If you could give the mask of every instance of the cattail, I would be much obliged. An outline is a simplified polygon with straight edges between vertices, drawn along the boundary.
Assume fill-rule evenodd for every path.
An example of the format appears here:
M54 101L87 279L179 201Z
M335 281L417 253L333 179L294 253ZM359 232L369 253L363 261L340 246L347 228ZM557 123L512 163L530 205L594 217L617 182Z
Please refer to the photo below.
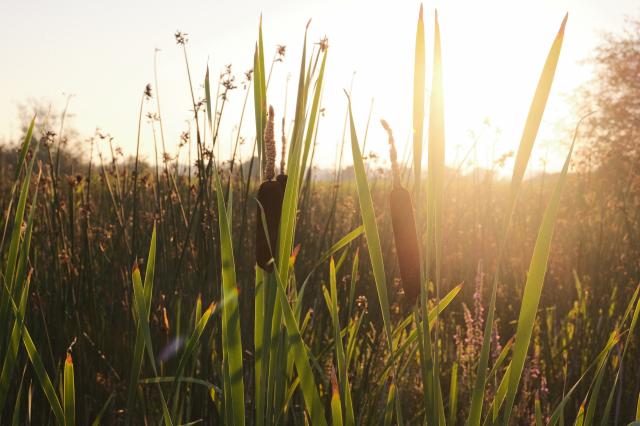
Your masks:
M420 258L418 241L413 207L411 197L408 191L401 185L395 145L392 131L386 121L381 120L382 125L388 134L388 140L390 147L390 155L392 170L393 187L390 194L390 205L393 233L403 289L408 302L413 306L419 294L421 276L420 269Z
M274 111L272 106L270 106L268 120L264 134L266 163L264 175L264 180L258 189L257 199L259 203L257 207L256 248L256 261L259 266L267 271L271 271L274 267L269 262L274 256L279 228L279 223L281 214L283 198L283 191L281 185L273 179L275 175L275 159L276 153L274 131ZM262 219L262 210L266 220L267 230L265 231Z

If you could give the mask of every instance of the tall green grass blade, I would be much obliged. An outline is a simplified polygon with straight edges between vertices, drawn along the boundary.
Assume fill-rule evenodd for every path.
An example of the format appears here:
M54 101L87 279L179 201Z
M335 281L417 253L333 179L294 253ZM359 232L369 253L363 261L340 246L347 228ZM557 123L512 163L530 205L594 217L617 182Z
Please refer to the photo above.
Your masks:
M0 377L0 413L1 413L8 395L12 375L17 363L17 357L24 326L23 320L25 316L26 307L28 300L30 279L27 279L23 287L20 299L19 312L13 324L8 347L5 356Z
M300 383L300 378L296 377L291 384L288 389L285 396L284 403L281 410L276 419L276 424L280 424L283 416L286 415L289 406L294 394L298 387Z
M608 422L613 403L614 396L618 386L618 382L624 366L624 361L627 350L631 342L640 314L640 284L636 289L626 309L621 323L624 324L633 309L633 314L631 322L620 360L618 370L607 401L602 417L601 426L605 426ZM635 303L635 310L633 307Z
M64 375L63 393L65 426L75 426L75 392L74 373L74 369L71 355L67 353L67 357L64 366L64 370L63 377Z
M398 358L414 343L421 333L420 331L422 328L421 323L416 321L417 327L410 332L403 344L396 349L392 357L387 362L384 372L381 376L386 377L392 368L393 362ZM437 315L442 312L462 289L462 283L452 289L445 297L441 299L437 306L430 310L428 315L429 329L430 331L435 325ZM410 320L410 318L408 318L405 323L400 325L396 330L404 329ZM418 338L418 345L420 345L420 341Z
M355 425L355 419L351 394L351 387L348 379L346 358L341 335L341 329L339 319L337 295L336 273L335 264L333 258L330 259L330 284L331 300L330 311L334 332L334 338L338 368L338 381L340 390L339 394L344 400L345 425L350 426Z
M126 425L130 424L134 413L135 399L138 381L141 372L144 354L144 341L139 323L136 327L136 335L130 374L129 385L127 391L127 406L125 420Z
M14 181L9 194L9 202L5 210L10 213L13 205L15 191L18 185L21 171L26 160L26 156L31 142L36 117L34 116L31 121L24 140L22 144L19 157L15 167L15 172ZM10 222L9 218L6 218L0 239L0 253L4 247L4 244L7 230ZM0 320L3 320L9 306L3 303L0 312ZM30 179L31 170L35 156L31 161L29 170L25 177ZM7 269L3 272L6 276Z
M387 285L379 233L375 217L374 207L362 157L359 146L351 107L351 102L349 98L348 102L352 153L359 201L362 219L377 292L389 349L393 353L392 342L392 330L388 297L387 292Z
M225 412L231 412L234 426L241 426L245 425L244 410L244 385L243 380L242 345L240 333L240 324L238 300L238 291L236 281L235 263L232 244L232 238L219 175L216 170L215 174L220 240L221 247L222 277L222 331L223 357L226 361L228 369L227 373L231 394L225 394Z
M414 71L413 98L413 148L414 176L415 182L414 186L413 199L416 206L421 206L421 182L422 178L421 173L423 134L425 110L425 34L423 18L423 7L421 3L416 31Z
M140 271L136 263L132 272L132 278L134 295L135 307L137 311L136 317L138 321L138 330L142 338L143 351L146 350L152 368L155 375L158 375L157 370L151 337L149 319L153 290L153 286L155 270L156 244L156 228L154 224L146 265L144 283L143 287ZM160 398L165 426L173 424L164 394L160 385L157 386Z
M500 263L502 259L503 251L521 185L542 118L553 80L561 49L567 17L565 16L558 33L553 43L548 55L532 101L521 139L513 171L508 205L503 226L501 241L498 252L498 257L492 287L491 299L489 306L476 378L473 388L472 398L468 422L468 426L476 426L480 424L488 364L495 312Z
M33 168L39 144L35 148L33 156L27 167L21 187L20 193L14 216L6 263L2 276L3 280L8 287L9 294L13 295L16 278L16 271L23 227L22 228ZM10 306L8 298L3 298L0 304L0 324L8 324L9 320ZM6 218L6 223L10 223L10 218ZM25 260L28 253L23 253ZM29 240L24 242L28 247Z
M456 425L457 411L458 387L458 363L454 360L452 367L450 383L449 404L449 409L448 424L452 425Z
M262 30L262 17L260 17L258 40L255 46L254 57L253 75L254 85L254 106L256 130L256 141L259 163L259 175L262 176L264 167L264 131L266 124L266 90L263 43Z
M563 42L565 28L568 17L568 13L564 18L560 28L552 45L539 80L528 114L518 150L516 155L514 168L511 183L511 193L512 203L515 201L527 167L542 118L550 92Z
M38 174L35 191L27 219L27 224L22 243L19 248L19 257L17 265L16 278L12 296L16 297L19 296L20 303L19 308L19 316L14 320L4 358L0 375L0 413L2 412L5 404L9 389L10 382L17 363L16 362L22 336L23 323L22 318L25 318L29 287L30 282L30 278L26 272L34 220L36 211L38 190L40 178L40 174Z
M385 272L380 239L370 190L354 124L351 101L347 92L345 91L348 101L348 105L351 141L352 153L360 209L370 258L379 302L382 314L387 343L390 353L394 354L394 346ZM402 425L402 413L396 391L396 413L398 424Z
M264 338L265 310L265 271L257 265L255 267L255 285L254 330L254 344L255 374L256 426L262 426L264 423L264 409L266 389L264 388L263 377L263 369L267 366L264 364L265 354Z
M606 364L608 360L608 356L602 358L597 368L595 377L590 394L586 412L584 414L583 425L588 426L593 423L596 407L598 403L598 398L599 394L605 374ZM581 407L584 408L584 402Z
M12 416L12 423L11 421L12 426L19 426L20 424L21 405L22 399L24 379L24 371L23 373L18 390Z
M320 114L320 106L322 95L327 56L328 50L325 50L319 72L316 81L314 93L308 118L308 123L300 169L299 176L299 187L302 187L304 172L308 163L310 149L314 136L317 132Z
M576 390L590 371L593 368L601 362L603 358L608 357L610 352L614 346L618 343L620 336L615 330L610 336L604 348L585 370L584 372L565 395L564 397L556 407L554 411L551 415L547 426L554 426L561 420L561 416L564 412L564 408L573 395Z
M17 181L19 177L22 170L22 165L24 164L32 138L34 128L35 124L36 116L34 116L29 124L27 132L23 143L20 152L19 158L17 163L16 168L14 179Z
M362 225L356 228L352 231L347 234L334 244L324 253L320 257L313 265L310 270L307 276L303 282L303 286L310 280L311 276L316 269L323 264L336 253L336 252L345 247L362 234L364 229Z
M297 322L286 295L286 288L280 278L280 274L276 267L275 273L272 275L276 278L277 284L277 295L280 301L281 309L286 327L291 350L298 376L300 377L300 387L302 391L304 400L313 425L327 426L327 424L322 403L310 365L310 358L299 330Z
M395 384L391 381L389 388L387 399L385 407L384 418L384 426L391 426L393 420L394 402L396 399L396 389Z
M65 418L61 403L56 394L55 389L48 374L47 373L39 353L27 329L24 327L23 334L23 344L31 362L35 372L56 419L58 424L64 424Z
M22 332L24 328L23 318L25 318L25 314L29 293L29 284L31 280L27 279L22 289L22 294L20 297L19 313L14 322L9 341L9 346L5 355L4 361L2 365L2 372L0 376L0 414L9 394L9 387L12 375L17 363L18 352L22 338Z
M444 118L444 101L442 71L441 45L438 15L436 10L434 24L434 51L432 83L430 101L429 125L428 160L427 202L427 234L425 273L426 283L434 282L436 293L436 300L439 300L440 276L442 257L442 217L444 193L445 147ZM432 376L433 384L433 408L431 412L427 406L427 413L434 422L442 426L445 421L442 392L441 392L438 347L438 327L435 327L435 342L433 346L432 365L423 354L423 363L431 365L432 371L427 368L427 373ZM429 331L423 328L424 350L431 351ZM426 312L425 303L422 303L422 314L424 318ZM435 262L435 275L431 273L431 264ZM426 302L427 291L423 291L424 296L420 302Z
M174 398L174 404L173 417L175 418L177 412L178 398L179 394L178 389L178 385L181 381L185 367L195 351L207 324L216 306L213 302L202 315L196 324L192 333L186 343L177 368L175 373L173 387L171 394Z
M574 139L548 205L543 216L530 265L524 290L513 350L513 354L505 410L505 424L507 424L511 413L529 345L534 325L547 267L553 233L560 204L560 198L565 185L571 157L575 143Z

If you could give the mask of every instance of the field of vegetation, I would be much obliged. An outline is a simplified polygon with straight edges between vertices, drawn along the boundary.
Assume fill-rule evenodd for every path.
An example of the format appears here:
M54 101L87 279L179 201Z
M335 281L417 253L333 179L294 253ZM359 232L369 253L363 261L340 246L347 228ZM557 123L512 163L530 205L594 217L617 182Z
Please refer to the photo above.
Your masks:
M346 135L335 150L353 155L353 166L319 178L314 163L322 117L323 77L332 57L326 39L314 44L305 37L289 127L285 128L284 105L271 105L267 95L272 55L265 53L260 23L252 70L238 83L230 69L215 80L207 70L204 84L190 80L195 137L165 142L159 87L149 84L141 94L139 124L154 129L155 163L123 158L108 134L97 133L90 139L91 157L79 158L65 144L64 117L33 116L19 145L0 147L1 262L0 333L0 424L72 424L396 425L607 425L640 422L640 336L637 324L640 313L640 157L637 141L625 147L622 136L639 130L638 97L597 97L578 121L561 172L524 179L563 45L565 17L546 58L540 58L541 73L509 179L500 178L504 158L491 169L468 172L446 166L439 22L425 23L420 9L415 42L413 137L410 156L397 158L391 122L354 123L348 92ZM215 158L221 121L256 123L250 160ZM634 64L621 52L640 58L639 41L624 50L611 38L596 57L606 66L613 51L621 64ZM390 169L363 155L367 138L389 139ZM241 117L225 116L225 105L231 90L244 91ZM625 68L613 83L617 88L631 81L640 96L637 75ZM583 139L595 140L593 148L574 151L574 142ZM184 34L176 33L178 49L189 49ZM433 31L434 46L425 46L425 30ZM198 157L185 161L186 144ZM616 108L625 99L635 108Z

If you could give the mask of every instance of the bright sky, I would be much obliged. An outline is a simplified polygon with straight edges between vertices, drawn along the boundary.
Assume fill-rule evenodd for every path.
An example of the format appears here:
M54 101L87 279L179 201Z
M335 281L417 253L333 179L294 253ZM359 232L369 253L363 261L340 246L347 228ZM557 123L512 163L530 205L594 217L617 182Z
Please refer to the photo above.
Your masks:
M291 113L304 27L311 17L310 41L316 41L326 34L330 43L323 103L327 113L320 125L318 163L325 166L335 163L336 143L341 139L345 108L344 88L348 88L354 75L353 93L354 111L361 138L372 97L375 101L367 149L387 157L386 137L378 121L384 117L394 129L401 154L411 131L412 82L415 29L420 1L329 0L215 1L46 1L25 0L1 2L0 11L0 141L19 137L17 105L29 98L44 100L60 110L66 101L63 93L75 95L70 104L71 124L86 136L92 135L96 126L111 134L126 153L134 153L140 95L146 83L153 82L154 48L162 49L158 56L159 82L165 131L169 147L177 146L180 133L187 128L191 102L182 52L172 37L177 28L189 34L188 52L193 78L199 87L203 79L207 60L214 76L229 62L240 80L243 72L251 68L259 16L263 14L266 57L270 58L277 44L287 45L286 61L275 66L268 98L275 108L279 124L284 102L284 89L287 75L291 74L289 109ZM640 15L638 0L558 0L520 1L498 0L438 0L424 3L428 59L432 52L434 8L438 8L443 46L447 162L455 166L474 143L468 131L480 132L487 117L494 128L485 130L470 158L483 166L507 152L516 149L533 92L549 48L566 11L570 12L565 41L553 88L536 147L533 167L540 168L542 158L547 158L552 169L559 165L566 150L558 141L558 127L572 128L576 120L566 98L578 84L590 77L590 67L579 62L588 57L603 32L621 31L626 16ZM244 94L240 87L232 93L221 131L222 156L228 153L233 127L237 124ZM146 126L142 135L142 152L148 159L154 154L150 129ZM249 141L254 137L253 110L249 107L241 132ZM249 155L247 143L242 152L244 159ZM147 106L147 111L154 111L154 101ZM344 162L351 162L348 148Z

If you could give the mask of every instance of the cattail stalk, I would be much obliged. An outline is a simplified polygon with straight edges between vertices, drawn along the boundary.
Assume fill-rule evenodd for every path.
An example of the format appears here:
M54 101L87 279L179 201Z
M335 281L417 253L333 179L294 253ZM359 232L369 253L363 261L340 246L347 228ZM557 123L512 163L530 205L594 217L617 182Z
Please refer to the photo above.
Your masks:
M276 154L274 128L274 111L272 106L270 106L268 120L265 128L264 135L266 164L264 174L264 180L258 190L257 198L258 202L256 220L257 218L256 237L256 262L262 268L268 271L272 271L273 267L270 262L276 249L276 246L283 199L283 187L274 179L275 175L275 160ZM262 216L263 211L265 220L263 223ZM266 221L267 230L263 229Z
M412 305L415 303L420 292L420 255L413 206L410 194L401 184L395 144L391 128L385 121L381 119L381 124L387 132L391 159L393 185L390 195L390 207L394 239L403 289L408 302Z
M285 119L283 116L282 123L282 129L281 140L282 144L281 153L280 170L280 174L276 177L276 181L280 184L283 194L286 188L287 180L288 177L285 172L285 163L287 142L285 134Z

